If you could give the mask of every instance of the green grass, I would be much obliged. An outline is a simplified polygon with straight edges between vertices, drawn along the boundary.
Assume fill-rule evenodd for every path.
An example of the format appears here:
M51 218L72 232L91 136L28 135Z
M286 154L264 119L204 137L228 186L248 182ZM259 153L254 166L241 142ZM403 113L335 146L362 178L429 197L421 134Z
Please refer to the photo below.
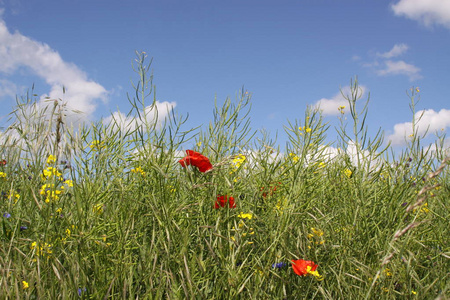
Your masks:
M290 140L282 151L267 134L255 132L250 127L250 96L242 91L236 101L227 100L216 107L209 126L192 129L184 127L186 119L173 113L164 121L146 118L143 113L145 106L155 106L152 86L144 54L139 54L135 70L139 75L135 96L130 100L137 126L120 127L119 120L110 124L92 123L73 129L65 118L67 107L59 100L46 109L25 97L11 115L11 125L2 135L1 157L7 163L0 167L1 212L0 249L0 296L11 299L324 299L450 299L450 243L449 220L450 178L442 136L437 137L433 151L421 145L422 141L415 131L402 153L394 154L390 146L383 148L383 133L369 139L364 121L368 111L367 101L360 99L358 82L352 81L352 93L338 129L339 139L331 145L326 143L326 133L332 130L324 123L319 111L308 108L303 120L296 120L285 126ZM183 168L177 161L185 155L180 149L192 149L208 157L215 167L202 174L194 167ZM313 260L324 280L295 274L290 262L297 259ZM237 207L213 208L218 195L233 196ZM328 147L355 148L353 156L341 149L330 157ZM418 91L412 88L410 94L413 111ZM245 154L246 160L236 167L236 157ZM241 213L251 214L251 219L242 217ZM286 263L282 268L273 267L278 263Z

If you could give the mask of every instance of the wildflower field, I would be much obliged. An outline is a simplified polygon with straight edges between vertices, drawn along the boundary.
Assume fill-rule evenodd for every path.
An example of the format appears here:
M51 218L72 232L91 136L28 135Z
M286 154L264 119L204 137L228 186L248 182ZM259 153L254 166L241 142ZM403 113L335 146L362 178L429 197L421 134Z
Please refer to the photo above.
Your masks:
M271 137L250 128L250 95L243 90L235 100L227 99L212 112L211 122L200 128L185 128L185 118L174 112L163 120L158 119L149 65L141 52L137 58L135 92L129 99L133 109L126 118L71 127L67 105L60 99L48 99L46 107L31 94L19 100L8 127L1 133L0 160L0 298L5 299L450 299L450 195L449 150L444 147L444 135L438 135L432 147L425 146L414 128L418 120L412 119L413 132L401 153L394 153L381 132L374 137L368 136L365 122L369 102L362 98L356 79L352 84L347 106L339 107L341 127L332 129L323 120L319 110L307 108L304 116L285 125L290 140L282 150ZM413 114L419 89L413 87L409 92ZM338 140L327 143L326 133L337 130Z

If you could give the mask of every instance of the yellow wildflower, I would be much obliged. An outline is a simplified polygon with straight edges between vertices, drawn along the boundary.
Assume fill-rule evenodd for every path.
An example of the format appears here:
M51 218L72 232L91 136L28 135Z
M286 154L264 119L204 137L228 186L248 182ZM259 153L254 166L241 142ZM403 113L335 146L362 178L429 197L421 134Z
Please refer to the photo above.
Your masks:
M53 164L57 161L56 160L55 156L51 155L50 154L47 160L47 164Z
M24 281L22 281L22 288L25 289L29 288L29 286L28 282Z
M344 174L349 178L352 176L353 172L349 169L348 168L344 170Z
M324 234L322 230L314 228L311 228L311 230L315 235L319 237L323 236L323 234Z
M249 213L244 213L242 212L237 216L242 219L246 219L251 220L253 216L253 215Z
M308 133L311 132L311 128L305 126L303 127L299 126L301 127L297 128L301 131L304 131Z
M12 190L11 189L7 195L7 197L9 201L14 200L14 203L16 203L20 197L20 196L16 191Z
M287 199L285 198L281 199L281 198L277 200L277 203L275 207L275 211L279 214L283 214L283 210L287 207Z
M142 176L146 176L144 175L146 174L141 167L138 167L131 170L131 172L138 174L136 173L140 173Z
M61 179L61 175L62 175L58 170L58 169L51 167L46 167L48 168L44 169L41 175L41 178L44 180L49 179L53 177L55 177L59 179Z
M104 142L101 142L97 140L93 140L89 146L93 151L98 151L102 148L104 147Z
M73 187L73 181L68 179L63 182L63 183L67 185L69 187Z
M104 208L103 204L100 203L93 206L93 212L97 214L102 214L104 212Z
M48 254L46 255L52 254L52 244L45 243L41 246L38 245L37 242L33 242L30 247L32 249L30 250L35 250L35 254L38 256Z
M235 171L236 170L239 169L242 164L246 161L246 156L242 154L238 154L240 155L236 155L233 159L232 162L234 166Z
M428 203L424 203L426 204L423 204L420 208L419 212L421 213L425 213L425 214L429 212L428 205ZM416 212L417 208L413 210L414 214Z
M294 162L297 163L299 161L299 157L293 153L289 153L289 155Z

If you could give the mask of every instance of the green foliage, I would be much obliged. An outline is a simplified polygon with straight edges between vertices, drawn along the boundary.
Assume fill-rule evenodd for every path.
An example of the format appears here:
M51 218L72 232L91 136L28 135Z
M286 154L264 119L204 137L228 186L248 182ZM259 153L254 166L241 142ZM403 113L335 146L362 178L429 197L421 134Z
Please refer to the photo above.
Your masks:
M186 119L173 112L163 120L158 115L150 66L144 53L139 53L134 68L138 75L134 97L128 97L134 109L126 115L126 122L120 119L84 125L74 129L67 126L67 109L60 99L47 108L27 96L12 114L12 124L2 135L1 158L7 162L0 166L1 213L0 246L0 294L6 298L41 299L198 299L403 299L446 298L450 296L449 272L450 267L449 212L450 179L443 142L445 136L439 136L433 151L420 145L422 138L415 131L405 151L397 157L391 154L389 145L383 148L383 135L381 131L372 140L366 135L367 100L359 112L361 93L356 80L352 81L351 95L346 95L353 128L350 134L342 117L337 150L325 142L328 127L318 110L307 108L304 119L290 122L286 129L290 139L283 152L265 133L259 138L250 126L250 95L243 90L236 101L226 99L222 107L217 104L208 128L183 129ZM177 162L186 155L182 149L193 149L208 157L214 166L212 170L202 173L192 166L184 168ZM318 264L317 271L324 277L295 275L290 262L298 259L311 260ZM215 207L217 196L234 197L236 207ZM413 113L417 91L413 88L411 96Z

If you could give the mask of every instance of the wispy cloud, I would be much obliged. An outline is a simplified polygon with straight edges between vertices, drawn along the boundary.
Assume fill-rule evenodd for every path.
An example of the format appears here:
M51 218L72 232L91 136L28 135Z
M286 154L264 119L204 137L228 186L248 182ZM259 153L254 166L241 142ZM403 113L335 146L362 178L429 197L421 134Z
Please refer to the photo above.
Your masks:
M383 53L377 53L378 56L389 59L390 58L398 56L402 54L407 51L409 47L405 44L401 43L403 44L396 44L390 51Z
M395 60L392 58L396 58L402 55L409 49L408 45L403 43L399 43L394 45L390 51L379 53L378 51L372 61L365 61L360 63L361 66L371 69L375 73L380 76L399 75L404 75L408 77L410 81L411 81L423 78L423 77L420 73L421 69L413 64L405 62L404 60Z
M17 85L10 81L5 79L0 79L0 100L2 100L4 98L15 98L17 93L18 88Z
M61 98L67 103L69 108L82 111L84 118L89 118L96 109L98 104L106 101L108 92L102 85L93 81L88 79L87 75L74 64L64 61L56 50L51 49L48 45L32 39L23 35L18 32L10 33L4 21L0 19L0 73L6 76L14 74L20 68L25 67L30 73L38 76L46 81L50 86L50 90L47 95L42 95L42 101L47 96L53 99ZM10 94L12 86L10 84L5 93ZM4 80L3 85L8 86L8 82ZM62 94L64 86L66 93Z
M388 60L384 62L384 68L376 71L378 75L382 76L391 75L405 75L409 77L410 81L423 78L420 74L421 69L411 64L409 64L401 60L397 61Z
M410 19L418 21L428 27L437 24L441 25L450 29L450 1L446 0L401 0L395 4L391 5L391 8L396 16L404 16Z
M416 112L415 116L416 120L419 120L416 125L417 134L420 136L426 136L434 133L437 131L444 130L448 127L450 127L450 110L442 109L438 112L437 112L432 109L423 110ZM412 122L405 122L394 125L394 133L388 136L388 140L390 140L393 145L404 145L409 137L413 133L412 126Z
M342 90L331 98L323 98L315 102L313 106L321 110L323 115L337 115L341 112L337 109L341 106L345 106L348 107L348 100L343 95L347 96L351 95L351 91L349 86L346 86L340 89ZM366 87L362 85L359 85L360 90L358 94L359 97L363 97L366 91Z

